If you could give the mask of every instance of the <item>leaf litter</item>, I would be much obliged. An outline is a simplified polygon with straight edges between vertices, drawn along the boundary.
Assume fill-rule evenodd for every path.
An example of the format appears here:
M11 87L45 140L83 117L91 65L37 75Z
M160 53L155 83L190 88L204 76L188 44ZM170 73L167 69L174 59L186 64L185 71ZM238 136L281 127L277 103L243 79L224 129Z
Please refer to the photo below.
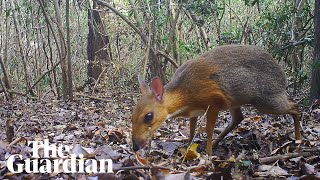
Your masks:
M320 157L320 106L316 104L303 108L301 114L303 130L305 139L301 141L295 141L293 134L293 120L288 116L262 115L250 107L242 107L245 118L243 122L221 141L214 152L214 156L208 157L205 153L206 144L205 121L201 120L191 146L189 148L189 122L182 118L178 118L166 121L155 134L150 148L146 148L137 154L133 153L131 147L131 113L138 98L138 94L117 92L112 94L97 94L103 101L82 97L70 102L51 100L33 101L17 97L13 102L0 102L0 125L3 130L0 134L0 179L98 179L204 179L300 179L307 178L320 179ZM114 174L68 174L63 172L44 174L10 173L5 162L10 154L21 154L25 158L31 157L32 147L27 146L26 141L41 140L48 139L52 143L70 145L72 153L77 155L82 154L87 158L102 159L112 159ZM229 123L231 117L229 112L221 112L215 131L216 135ZM5 126L8 119L14 122L14 143L7 144Z

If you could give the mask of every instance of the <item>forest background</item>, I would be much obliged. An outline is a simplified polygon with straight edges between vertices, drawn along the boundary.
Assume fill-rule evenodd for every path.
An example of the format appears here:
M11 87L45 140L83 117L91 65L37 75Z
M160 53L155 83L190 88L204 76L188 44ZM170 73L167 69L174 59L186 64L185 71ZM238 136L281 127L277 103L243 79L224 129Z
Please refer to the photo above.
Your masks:
M119 89L129 92L137 90L136 76L138 71L149 78L159 76L163 79L169 80L175 71L183 62L219 45L228 44L252 44L260 46L270 51L287 72L289 84L288 91L292 94L300 94L301 102L308 104L319 97L319 62L314 47L317 43L316 36L319 31L315 32L315 5L313 1L305 0L199 0L192 1L162 0L136 1L132 0L94 1L81 0L75 1L13 0L9 1L1 1L0 37L1 51L0 59L1 69L1 94L3 99L9 100L15 96L26 96L33 99L40 99L46 97L57 99L73 99L73 92L82 91L89 86L92 95L97 87L112 91ZM312 73L314 69L314 77L311 85Z
M173 179L179 179L175 175L189 176L190 169L194 177L213 179L236 179L258 177L274 178L295 176L299 177L314 175L319 178L320 96L320 0L104 0L0 0L0 129L0 164L5 162L7 154L25 153L24 158L29 158L26 141L49 139L53 143L60 143L74 145L73 150L78 153L86 153L97 159L104 157L112 157L118 178L143 177L148 180L152 176L169 176ZM201 129L205 126L201 117L193 149L181 150L180 147L188 147L188 121L181 119L166 122L155 135L148 160L167 167L151 167L147 164L140 165L142 158L132 159L131 124L132 111L140 95L137 77L139 73L149 81L157 75L167 83L180 65L210 49L225 44L234 44L257 45L269 51L285 71L288 79L287 91L291 99L300 104L301 125L305 141L294 141L292 119L287 116L263 115L248 106L242 107L245 119L240 125L221 142L215 151L216 159L207 164L203 164L204 158L198 152L204 154L205 135ZM78 179L87 178L88 174L15 174L9 172L3 163L0 167L0 178L29 177L45 179L49 177L61 177ZM230 113L221 111L216 130L226 126L231 118ZM167 169L171 168L169 173L148 170ZM189 151L193 155L191 159L185 161ZM182 169L183 173L177 174L176 169ZM99 179L111 179L103 176Z

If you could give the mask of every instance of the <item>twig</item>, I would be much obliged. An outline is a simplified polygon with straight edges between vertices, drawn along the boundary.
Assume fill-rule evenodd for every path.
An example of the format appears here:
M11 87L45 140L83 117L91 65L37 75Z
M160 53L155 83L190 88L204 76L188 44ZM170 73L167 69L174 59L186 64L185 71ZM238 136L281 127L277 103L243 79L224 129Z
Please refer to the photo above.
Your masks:
M8 147L12 147L13 146L19 142L23 140L25 141L27 140L23 137L20 137L16 139L9 144Z
M178 68L179 67L177 63L175 61L171 56L162 51L158 50L157 53L157 55L163 56L165 58L176 68Z
M146 36L142 33L138 27L136 26L120 12L117 10L112 6L108 3L104 1L98 0L96 1L98 5L105 6L107 7L120 17L122 19L131 27L137 32L142 39L145 45L146 43L147 45L147 40Z
M148 146L147 154L149 155L151 151L152 136L151 128L152 127L148 127L148 135L149 139Z
M267 172L270 172L272 168L273 168L278 164L279 160L280 159L276 160L276 162L274 162Z
M188 152L191 147L192 143L193 144L196 134L195 132L195 134L193 136L191 141L188 147L186 152L183 157L183 159L181 163L181 165L185 162L186 156ZM209 105L206 110L204 114L200 117L200 121L201 121L205 118L210 107L210 105ZM180 170L182 166L180 166L178 170ZM195 130L196 133L198 131L198 128L196 132ZM197 127L199 127L198 125Z
M238 20L241 26L243 27L243 22L242 22L240 17L238 15L236 11L235 13L235 11L232 7L227 4L225 5L229 7L227 8L231 8L229 9L233 12L235 16Z
M103 69L103 70L98 77L95 83L91 94L94 94L95 89L101 78L104 73L107 69L107 67Z
M48 70L40 76L36 82L29 88L27 92L31 92L36 85L49 73L56 69L59 64L60 64L61 60L60 60L49 70Z
M38 98L33 96L28 96L27 94L16 91L9 89L7 89L8 92L14 94L21 96L24 96L31 99L38 100Z
M125 167L115 168L114 171L125 170L129 170L144 169L148 169L146 170L153 169L163 169L172 171L176 171L169 168L160 166L128 166L130 167Z
M283 155L272 156L268 157L260 158L259 161L260 163L265 164L274 162L281 159L286 159L293 158L301 156L306 157L312 156L315 153L306 152L303 152L299 153L290 153Z
M25 120L19 127L16 131L16 135L24 125L25 124Z
M110 102L102 98L97 97L84 94L80 93L75 93L76 96L80 96L89 98L90 99L97 100L105 102Z
M280 48L282 50L283 50L287 49L291 47L295 47L301 44L303 44L309 41L307 38L304 38L299 41L290 41L287 43L288 44ZM312 36L307 37L311 39L314 38L313 34Z

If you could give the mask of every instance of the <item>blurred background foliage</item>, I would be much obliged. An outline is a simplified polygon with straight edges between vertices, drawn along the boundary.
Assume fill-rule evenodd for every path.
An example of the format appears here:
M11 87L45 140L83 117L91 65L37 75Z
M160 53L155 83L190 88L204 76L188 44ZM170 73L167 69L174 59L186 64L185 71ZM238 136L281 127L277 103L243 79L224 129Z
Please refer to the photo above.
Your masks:
M39 98L46 96L57 97L58 92L65 87L61 76L62 68L59 62L67 50L63 48L66 42L66 28L70 28L70 48L72 68L72 81L74 90L85 90L83 84L88 81L88 68L89 64L88 51L92 51L88 45L89 38L88 34L90 27L94 29L94 37L100 36L104 38L104 44L100 49L107 52L108 58L100 64L103 75L100 82L95 85L112 91L118 89L129 91L136 89L136 73L141 72L151 79L152 75L152 63L155 56L159 65L154 68L161 68L160 72L169 80L177 67L185 61L219 45L228 44L251 44L261 46L271 52L286 71L289 78L289 92L307 95L310 81L312 60L314 33L313 19L314 1L304 0L143 0L110 0L106 1L92 0L77 0L69 1L70 24L66 24L66 1L56 0L49 1L15 0L6 1L1 0L0 36L2 67L0 73L0 77L4 77L4 68L10 84L10 91L15 94L30 95ZM92 12L98 12L101 22L97 21ZM112 6L117 12L107 7ZM32 88L33 94L29 93ZM58 56L60 51L62 56Z

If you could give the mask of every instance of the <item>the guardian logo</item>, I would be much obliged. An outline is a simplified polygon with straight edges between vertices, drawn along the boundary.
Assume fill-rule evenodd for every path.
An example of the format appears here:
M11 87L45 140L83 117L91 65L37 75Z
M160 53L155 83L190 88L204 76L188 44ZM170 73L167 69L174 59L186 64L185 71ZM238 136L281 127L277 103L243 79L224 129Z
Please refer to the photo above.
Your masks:
M111 159L104 159L100 160L92 159L85 159L83 154L75 155L77 154L70 154L70 150L69 146L65 145L61 145L57 147L55 144L49 144L49 140L45 139L44 141L32 141L28 142L28 146L32 144L32 158L23 159L23 155L17 154L11 155L7 160L7 167L10 172L17 173L25 172L28 173L60 173L62 168L62 173L113 173L113 163ZM39 152L40 147L43 148L43 157L40 157Z

